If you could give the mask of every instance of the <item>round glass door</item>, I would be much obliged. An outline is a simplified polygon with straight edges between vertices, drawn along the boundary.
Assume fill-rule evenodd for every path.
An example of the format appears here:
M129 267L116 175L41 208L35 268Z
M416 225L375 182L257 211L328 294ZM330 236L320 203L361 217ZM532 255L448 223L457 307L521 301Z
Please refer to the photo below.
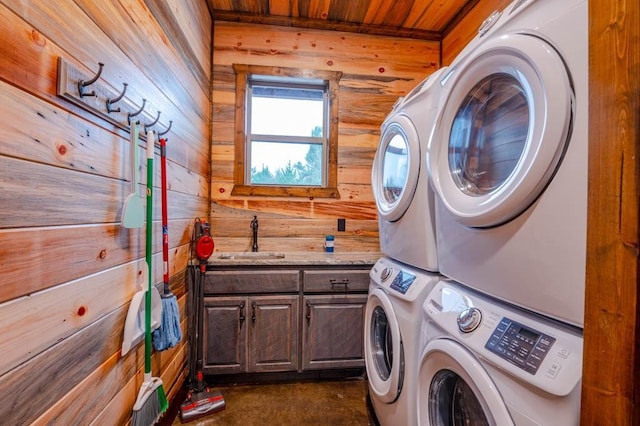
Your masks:
M446 369L438 372L432 380L429 392L429 416L430 424L434 426L464 426L468 425L481 426L488 426L490 425L483 411L482 405L468 384L458 375L454 372Z
M395 221L401 218L411 203L417 185L420 163L420 147L417 132L410 119L403 115L397 115L389 122L384 125L383 131L373 167L372 182L374 195L380 216L387 221Z
M552 47L539 38L522 34L512 34L488 40L482 44L475 53L450 68L450 74L443 79L447 99L437 121L437 126L427 152L427 162L433 187L443 204L459 223L472 227L489 227L499 225L515 218L533 203L552 179L568 143L573 112L573 92L567 70L562 59Z
M370 387L376 398L385 403L390 403L396 400L402 388L404 371L404 360L399 327L389 297L380 289L375 289L369 296L365 312L365 363Z
M489 194L505 183L514 171L525 150L531 119L526 90L516 78L509 74L491 74L477 83L463 100L453 120L449 140L449 170L458 189L468 195L476 197Z
M505 403L495 383L475 357L460 344L445 338L430 340L423 353L418 375L418 414L419 424L434 426L446 426L469 425L479 426L490 425L513 426L513 422Z
M376 372L383 380L387 380L390 376L393 363L393 341L392 334L389 328L389 322L383 308L377 305L373 311L371 321L371 338L373 361Z

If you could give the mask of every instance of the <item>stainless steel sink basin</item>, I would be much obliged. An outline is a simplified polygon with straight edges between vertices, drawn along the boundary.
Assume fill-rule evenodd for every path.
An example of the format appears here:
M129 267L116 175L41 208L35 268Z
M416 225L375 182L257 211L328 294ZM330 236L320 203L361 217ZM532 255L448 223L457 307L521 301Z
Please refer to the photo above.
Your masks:
M262 260L281 259L285 257L285 253L261 252L241 252L239 253L227 253L221 254L217 256L218 259L227 260Z

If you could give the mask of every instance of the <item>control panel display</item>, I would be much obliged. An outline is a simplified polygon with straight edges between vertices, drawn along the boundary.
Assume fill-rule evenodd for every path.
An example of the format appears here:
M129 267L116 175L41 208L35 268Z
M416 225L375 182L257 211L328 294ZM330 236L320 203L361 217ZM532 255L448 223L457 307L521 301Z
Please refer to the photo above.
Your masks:
M529 373L535 375L542 362L554 343L556 339L552 337L536 331L522 325L505 317L500 322L485 345L485 348Z
M394 279L390 286L390 288L399 292L402 294L406 294L406 293L415 280L416 276L409 273L401 270Z

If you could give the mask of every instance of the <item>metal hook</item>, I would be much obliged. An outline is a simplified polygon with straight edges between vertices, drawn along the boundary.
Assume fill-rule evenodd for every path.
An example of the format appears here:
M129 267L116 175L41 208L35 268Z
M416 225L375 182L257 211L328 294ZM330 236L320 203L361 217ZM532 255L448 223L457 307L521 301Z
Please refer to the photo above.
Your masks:
M100 62L97 64L99 65L99 69L97 73L94 77L87 81L79 80L78 83L78 91L81 98L85 96L96 96L95 90L86 94L84 89L85 87L93 84L97 81L101 74L103 69L104 64Z
M157 111L158 113L158 114L154 121L150 123L144 123L144 126L145 132L150 128L154 126L158 121L160 117L161 113L161 111Z
M158 133L158 136L160 136L164 135L169 132L169 131L171 128L172 124L172 120L169 121L169 126L167 128L164 132Z
M144 109L146 103L146 99L143 99L143 101L142 105L138 111L132 113L128 113L128 124L132 123L131 122L131 118L136 116L140 114Z
M116 108L111 108L111 105L120 101L124 96L126 92L128 85L127 83L123 83L123 90L116 98L112 99L107 99L106 102L106 107L107 113L115 112L119 112L121 111L120 107Z

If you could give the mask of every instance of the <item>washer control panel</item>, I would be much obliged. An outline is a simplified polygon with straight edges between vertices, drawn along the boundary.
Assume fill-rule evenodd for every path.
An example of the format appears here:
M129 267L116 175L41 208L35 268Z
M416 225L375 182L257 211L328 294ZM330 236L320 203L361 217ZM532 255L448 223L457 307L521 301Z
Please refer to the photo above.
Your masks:
M552 346L555 342L555 338L523 325L504 316L485 345L485 348L522 369L531 374L535 374L538 370Z
M511 375L542 390L557 396L566 396L578 386L582 375L582 335L581 330L507 304L449 280L444 279L436 283L423 303L425 318L424 328L427 339L444 338L452 339L472 352L480 362L490 364Z
M429 273L411 268L385 257L379 259L370 271L371 282L382 288L389 294L397 298L408 301L413 301L421 294L426 287L434 285L438 281L439 277L437 274Z
M403 270L400 270L390 285L390 288L399 292L402 294L406 294L408 290L415 281L416 276L410 273Z

